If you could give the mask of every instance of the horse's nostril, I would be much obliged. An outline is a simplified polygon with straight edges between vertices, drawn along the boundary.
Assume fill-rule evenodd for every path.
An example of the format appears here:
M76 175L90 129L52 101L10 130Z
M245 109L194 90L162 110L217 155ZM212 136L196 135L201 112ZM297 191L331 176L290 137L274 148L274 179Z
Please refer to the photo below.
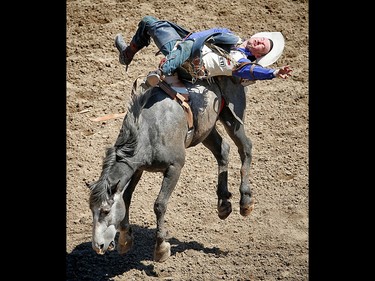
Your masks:
M99 249L101 249L101 251L104 247L104 244L100 244L102 245L99 245Z

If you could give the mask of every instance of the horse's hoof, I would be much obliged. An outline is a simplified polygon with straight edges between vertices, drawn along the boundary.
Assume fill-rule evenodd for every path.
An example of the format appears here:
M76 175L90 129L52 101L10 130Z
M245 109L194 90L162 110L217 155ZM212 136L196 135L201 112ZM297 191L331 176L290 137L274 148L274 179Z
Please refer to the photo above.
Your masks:
M133 241L130 241L125 244L118 244L117 250L120 255L122 255L126 253L131 249L133 245Z
M218 208L218 214L219 218L223 220L225 219L231 214L232 210L231 202L227 201L223 202L222 200L219 200L217 210Z
M167 260L170 257L171 253L170 247L170 243L168 242L163 241L159 246L158 248L156 245L154 253L154 260L157 262L163 262Z
M127 252L132 248L133 244L133 234L129 235L127 231L123 235L121 231L120 233L117 248L118 253L121 255L125 254Z
M243 216L249 216L252 211L253 211L255 204L254 200L251 200L250 204L249 204L246 206L240 206L240 214Z

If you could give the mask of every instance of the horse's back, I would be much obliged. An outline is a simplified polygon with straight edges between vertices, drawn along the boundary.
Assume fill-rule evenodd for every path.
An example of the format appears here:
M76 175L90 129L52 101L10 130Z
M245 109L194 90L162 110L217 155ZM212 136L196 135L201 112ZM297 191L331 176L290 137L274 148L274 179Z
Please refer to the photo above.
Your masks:
M185 141L188 130L187 116L182 106L177 101L172 99L163 91L159 88L155 87L151 96L142 110L143 119L149 120L145 124L151 132L156 129L164 139L178 140L180 143ZM205 139L215 125L220 109L222 100L220 90L216 84L211 85L206 82L202 82L198 84L187 85L189 93L189 102L193 115L194 129L192 143L198 144Z
M171 99L168 95L159 88L154 88L153 93L142 110L141 116L142 120L140 127L143 133L149 141L150 145L154 146L153 149L157 149L164 146L167 147L176 146L180 148L184 147L184 142L188 128L185 114L183 109L176 101Z
M183 150L187 147L194 146L204 141L211 132L217 121L221 110L224 104L224 96L228 96L228 91L232 95L237 95L238 90L236 84L233 84L229 78L225 77L220 83L210 83L207 81L197 81L195 84L185 83L189 94L189 103L193 116L193 122L194 126L192 136L188 134L188 119L185 111L178 101L173 99L159 87L152 88L146 101L140 112L140 128L142 144L142 150L151 154L160 153L161 149L167 151ZM236 108L243 107L243 102L241 106L237 105Z

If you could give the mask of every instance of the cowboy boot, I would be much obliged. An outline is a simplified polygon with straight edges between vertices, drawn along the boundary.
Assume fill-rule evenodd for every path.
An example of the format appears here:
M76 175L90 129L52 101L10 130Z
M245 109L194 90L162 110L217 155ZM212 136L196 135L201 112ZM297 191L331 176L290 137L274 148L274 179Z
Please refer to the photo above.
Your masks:
M122 35L121 34L117 34L115 38L115 45L117 48L120 54L119 55L119 62L124 65L128 66L131 62L136 52L139 50L135 43L131 41L129 45L126 45Z

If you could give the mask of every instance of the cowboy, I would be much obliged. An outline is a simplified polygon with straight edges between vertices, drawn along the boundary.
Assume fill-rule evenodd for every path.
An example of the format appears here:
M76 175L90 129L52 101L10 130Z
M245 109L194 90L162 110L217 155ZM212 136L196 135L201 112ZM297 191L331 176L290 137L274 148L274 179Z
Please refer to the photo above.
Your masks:
M152 38L159 49L165 56L162 60L157 71L151 73L147 79L151 86L156 85L162 77L175 75L177 70L182 68L190 74L194 80L208 78L220 75L240 77L244 81L251 81L278 78L286 79L292 71L288 65L275 69L265 68L278 60L284 50L284 36L279 32L261 32L244 41L228 29L219 27L193 33L170 21L162 21L150 16L146 16L138 23L138 28L129 45L126 44L121 34L116 34L115 44L120 53L119 60L121 64L128 66L137 52L150 44Z

